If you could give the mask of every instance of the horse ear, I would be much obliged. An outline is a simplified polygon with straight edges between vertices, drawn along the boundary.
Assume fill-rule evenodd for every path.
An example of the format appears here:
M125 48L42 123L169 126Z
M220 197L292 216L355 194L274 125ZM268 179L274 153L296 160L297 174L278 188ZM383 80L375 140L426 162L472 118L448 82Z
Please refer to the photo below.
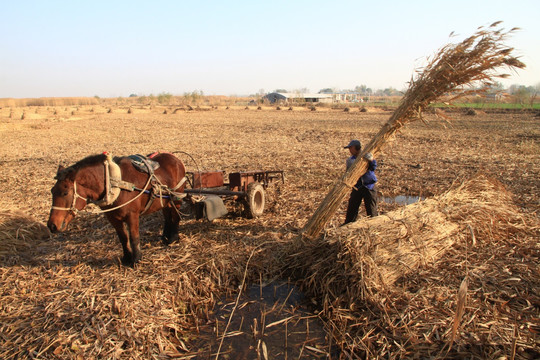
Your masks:
M61 172L61 171L65 169L65 168L64 166L60 164L58 167L57 172L57 174Z

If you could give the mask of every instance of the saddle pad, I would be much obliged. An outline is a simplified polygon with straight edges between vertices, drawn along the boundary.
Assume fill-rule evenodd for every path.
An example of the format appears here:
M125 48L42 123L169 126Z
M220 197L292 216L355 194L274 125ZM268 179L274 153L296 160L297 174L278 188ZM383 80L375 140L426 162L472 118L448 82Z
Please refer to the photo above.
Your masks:
M136 155L131 155L127 157L131 160L132 164L138 171L149 174L154 172L160 166L158 162L150 159L148 157L138 154L134 154Z

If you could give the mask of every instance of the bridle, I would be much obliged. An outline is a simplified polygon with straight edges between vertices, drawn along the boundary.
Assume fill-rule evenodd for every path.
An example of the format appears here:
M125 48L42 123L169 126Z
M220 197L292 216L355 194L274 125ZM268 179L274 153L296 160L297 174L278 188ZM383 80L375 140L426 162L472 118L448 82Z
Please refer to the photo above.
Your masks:
M71 207L67 208L68 207L64 207L52 206L51 209L56 210L71 211L75 216L78 212L80 210L76 208L76 202L78 198L79 198L85 201L85 204L81 210L87 205L88 201L87 199L81 196L77 193L77 184L75 180L74 182L73 189L73 193L74 193L72 202Z

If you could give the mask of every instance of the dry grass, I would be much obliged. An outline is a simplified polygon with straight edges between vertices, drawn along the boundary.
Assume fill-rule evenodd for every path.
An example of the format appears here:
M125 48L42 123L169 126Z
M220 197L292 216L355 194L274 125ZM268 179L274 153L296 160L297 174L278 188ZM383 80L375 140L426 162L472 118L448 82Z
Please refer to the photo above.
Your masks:
M0 208L21 212L19 217L4 216L1 223L9 225L1 240L17 238L15 247L3 246L0 258L0 358L129 358L136 359L189 357L195 353L208 354L204 344L219 340L226 322L213 312L228 298L235 299L245 273L247 285L265 283L291 272L291 262L284 264L282 254L296 254L289 246L331 184L343 173L346 153L341 147L352 138L370 140L386 120L389 114L326 109L315 111L294 107L293 111L280 111L270 108L244 110L243 106L207 111L180 111L163 115L164 107L135 108L133 114L127 114L128 107L90 106L80 106L76 116L70 116L75 107L49 107L20 120L24 108L0 109L1 159L4 190ZM454 218L441 224L435 214L426 214L432 225L453 233L443 255L379 289L374 277L364 287L375 293L371 303L352 302L346 306L346 297L324 307L337 294L322 295L310 287L310 275L293 278L316 303L328 329L329 342L342 346L344 355L362 356L368 350L371 358L426 357L447 351L455 314L457 294L463 278L469 276L466 304L449 357L492 358L511 355L514 341L517 359L538 352L538 266L537 224L539 203L540 153L533 151L540 141L539 119L529 114L487 114L470 117L457 113L450 124L425 114L430 124L416 123L398 133L396 141L379 154L379 192L384 196L406 195L441 196L441 200L426 200L427 204L447 201L459 215L459 207L443 196L455 180L457 186L480 170L504 184L503 198L471 199L484 205L477 211L467 206L469 222ZM164 248L159 241L161 216L148 216L142 221L143 261L135 270L119 266L121 250L112 228L102 217L81 213L67 233L50 238L39 235L50 208L50 191L58 163L71 164L85 156L107 150L116 155L182 150L191 154L198 164L184 156L188 169L226 170L285 169L286 183L270 191L269 207L261 218L248 220L232 215L211 223L183 220L178 242ZM331 232L348 231L358 244L363 229L338 229L344 218L345 203L326 227ZM491 221L486 212L498 211L499 204L515 206L515 216ZM410 234L437 234L437 228L422 227L413 216L409 220ZM289 318L295 309L271 313L266 324ZM408 213L395 204L379 204L384 214ZM245 329L242 335L255 341L247 357L257 357L255 335ZM269 344L276 325L256 338ZM30 218L27 229L23 242L15 229ZM403 233L404 225L386 227L386 231ZM313 358L315 353L304 348L301 358ZM321 254L314 249L310 263L317 262ZM269 358L280 356L268 345ZM351 293L362 290L360 284L351 285ZM476 246L472 241L467 223L473 228ZM379 265L391 279L392 269ZM515 219L524 219L521 225L513 223ZM415 208L424 214L420 203Z
M435 357L456 358L494 358L505 353L515 339L519 347L520 359L539 355L538 320L540 284L536 278L538 270L540 223L536 217L524 216L513 203L512 197L499 182L480 175L471 180L457 185L447 193L372 219L364 219L329 232L325 237L293 246L284 253L289 255L291 276L301 279L305 290L322 301L321 305L337 338L341 339L345 354L369 358Z
M19 252L23 252L29 248L31 244L50 238L49 230L40 222L39 222L16 207L12 205L8 207L7 203L3 203L0 209L0 256L7 256Z

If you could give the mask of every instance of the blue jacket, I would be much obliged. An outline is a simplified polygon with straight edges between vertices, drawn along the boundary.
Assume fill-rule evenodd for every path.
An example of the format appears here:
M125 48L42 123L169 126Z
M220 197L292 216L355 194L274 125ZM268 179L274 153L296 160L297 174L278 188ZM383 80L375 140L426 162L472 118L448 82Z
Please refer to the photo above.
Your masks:
M364 175L360 177L358 181L355 186L358 189L362 186L370 190L373 190L374 186L377 181L377 178L375 174L375 171L377 167L377 163L375 159L371 160L373 161L368 161L368 169ZM356 159L356 156L352 156L346 160L346 165L347 169L353 164Z

